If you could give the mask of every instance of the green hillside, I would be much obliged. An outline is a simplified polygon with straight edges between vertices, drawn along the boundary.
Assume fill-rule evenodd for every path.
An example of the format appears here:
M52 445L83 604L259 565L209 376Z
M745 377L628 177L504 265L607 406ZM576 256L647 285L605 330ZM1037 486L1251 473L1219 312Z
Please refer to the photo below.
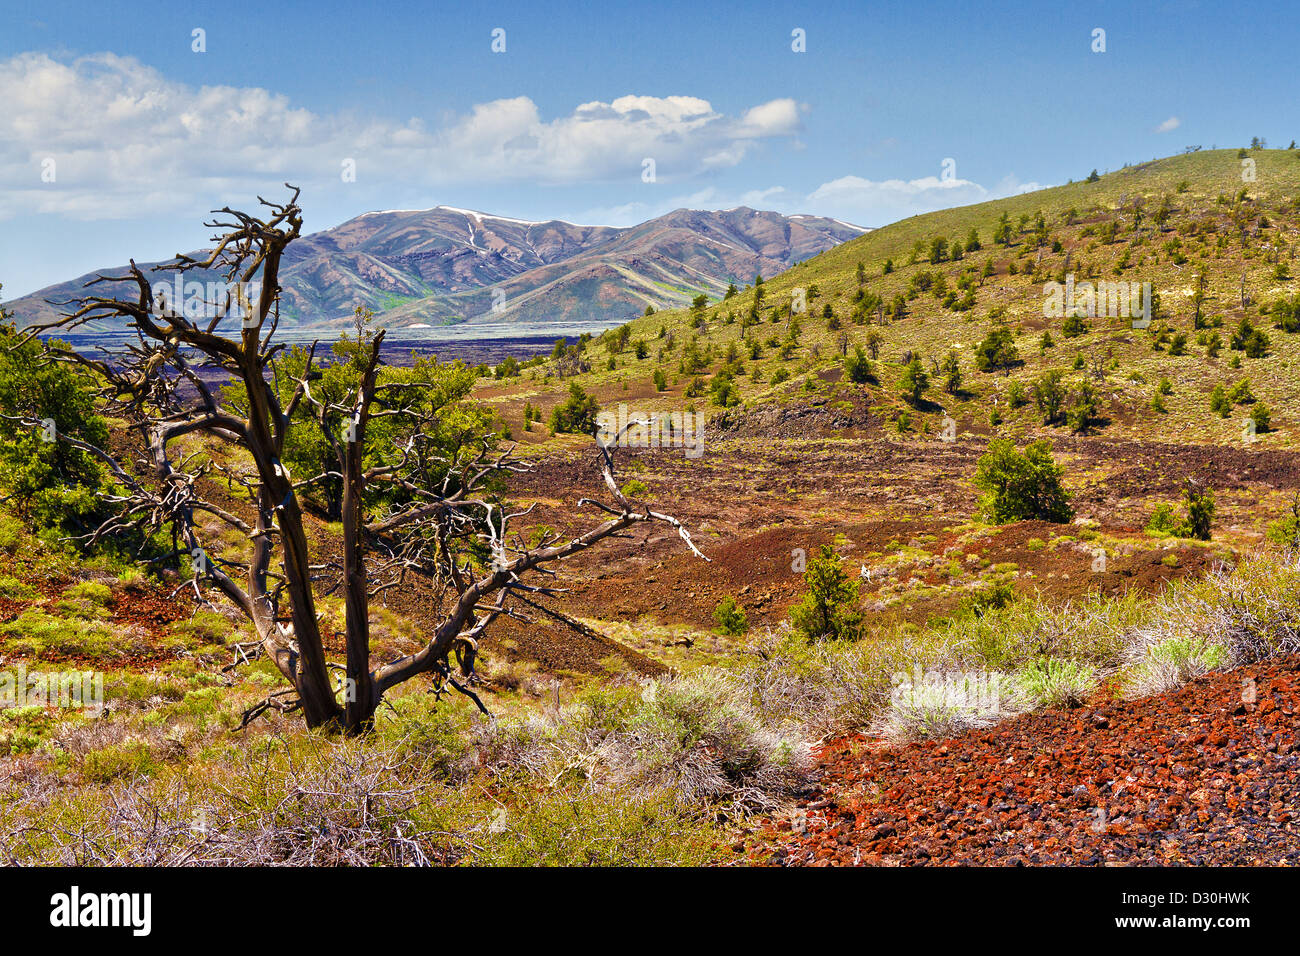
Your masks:
M1300 150L1213 150L1133 165L1088 181L906 219L842 244L763 282L758 302L752 285L700 308L656 313L631 322L629 334L607 333L584 347L590 370L577 378L607 405L633 394L642 409L681 409L685 403L712 415L732 406L720 424L741 424L762 405L822 406L839 419L902 434L933 434L950 415L961 433L1078 432L1173 442L1222 443L1243 441L1244 420L1256 413L1255 439L1274 448L1294 444L1300 351L1296 250L1300 237ZM1130 318L1098 316L1069 329L1062 318L1045 318L1046 284L1074 281L1149 283L1159 307L1148 329L1134 329ZM561 395L550 380L554 365L526 371L517 386L487 391L513 427L526 399L543 410ZM977 369L975 345L1002 325L1020 360L989 372ZM1038 402L1040 378L1053 368L1061 371L1062 408L1049 428ZM918 402L903 399L901 383L906 352L916 352L931 383ZM849 383L843 367L858 346L869 354L871 379ZM943 387L955 363L961 384L950 392ZM1216 384L1230 394L1210 409ZM651 382L657 368L667 382L660 392ZM1082 412L1066 420L1069 409L1082 403ZM797 312L802 289L807 311Z
M1294 692L1271 703L1300 634L1300 569L1264 548L1276 518L1293 535L1296 456L1267 449L1293 445L1300 321L1293 304L1300 152L1255 152L1257 182L1242 184L1235 150L1171 158L1083 183L901 221L718 300L646 316L533 363L506 362L476 387L539 466L512 473L506 490L519 542L579 535L604 513L581 501L596 485L590 436L552 433L545 423L576 384L609 408L701 413L709 419L706 456L634 453L618 458L623 494L670 511L710 560L706 566L670 533L621 534L559 566L517 614L501 615L473 652L475 700L422 680L392 689L370 732L340 739L303 727L280 670L254 653L255 629L225 599L201 606L190 551L148 563L118 541L78 551L44 515L82 515L112 499L23 461L36 436L10 438L11 482L45 483L46 496L11 493L0 504L0 652L28 673L97 672L99 710L25 703L0 708L0 755L12 769L0 784L0 819L13 863L671 865L767 859L773 834L795 839L785 812L823 783L820 742L878 740L862 753L928 761L965 747L988 751L983 766L1013 767L998 739L1048 740L1044 754L1098 744L1112 782L1129 776L1120 754L1151 755L1170 734L1168 715L1227 731L1179 759L1190 775L1220 767L1259 726L1290 742ZM1289 807L1294 764L1249 759L1224 799L1258 791L1274 802L1238 827L1237 805L1198 800L1216 783L1163 770L1181 788L1147 829L1143 862L1183 862L1217 844L1198 834L1247 832L1252 844L1232 861L1291 860L1293 839L1266 815ZM976 498L983 441L939 441L939 437L1066 435L1075 430L1101 435L1056 446L1075 511L992 524ZM369 604L367 632L375 665L418 650L456 595L417 572ZM1093 318L1076 334L1043 312L1044 286L1067 275L1152 284L1162 308L1146 330L1127 318ZM345 668L349 607L334 578L346 528L304 490L306 541L319 574L316 599L332 668ZM201 479L217 513L252 513L247 450L186 434L185 455L212 465ZM32 373L34 362L3 377L11 408L32 380L71 428L110 430L134 456L125 419L100 420L90 393ZM895 692L898 674L995 675L1007 709L993 712ZM1089 827L1067 843L1099 859L1129 835L1094 832L1088 813L1044 798L1044 827ZM1204 534L1152 522L1191 478L1213 480L1213 508L1199 498ZM206 521L204 554L231 568L249 564L250 537ZM961 761L919 778L904 764L853 784L883 813L877 779L952 780ZM834 584L838 632L809 630L817 581ZM1240 448L1242 419L1266 405L1272 421L1249 449ZM903 397L906 351L932 379L919 398ZM1254 724L1239 689L1257 684L1275 722ZM1055 371L1063 420L1044 423L1045 376ZM974 342L1001 335L990 372L978 368ZM978 793L969 820L982 821L996 798ZM1030 745L1011 757L1043 777ZM1053 793L1072 793L1076 780L1047 775ZM490 558L467 551L466 568L477 575ZM1005 828L982 843L1003 852Z

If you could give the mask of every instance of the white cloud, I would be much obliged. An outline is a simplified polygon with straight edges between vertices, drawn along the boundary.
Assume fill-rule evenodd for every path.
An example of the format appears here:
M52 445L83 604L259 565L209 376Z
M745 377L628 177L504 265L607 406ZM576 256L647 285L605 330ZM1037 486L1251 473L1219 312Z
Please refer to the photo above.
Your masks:
M1045 188L1039 182L1022 182L1014 175L1006 175L990 189L970 180L958 179L945 180L932 176L910 180L894 179L875 181L849 174L825 183L808 193L779 186L752 189L740 192L724 191L709 187L690 193L674 193L653 201L636 201L619 205L588 208L578 215L578 221L625 225L635 224L679 208L722 209L743 206L789 214L810 214L839 219L866 227L877 227L922 213L1006 197Z
M809 194L806 211L840 218L870 226L880 225L925 212L983 201L995 197L989 190L975 182L956 178L946 180L931 176L906 181L898 179L875 181L850 175L824 183Z
M785 202L790 195L789 191L780 185L766 188L749 190L741 195L739 204L756 208L771 208L771 204L775 202Z
M799 207L788 211L804 212L842 219L870 227L879 227L908 217L942 209L982 202L1041 189L1042 185L1036 182L1021 182L1015 175L1007 175L991 188L967 179L944 179L932 176L909 180L893 179L877 181L849 175L822 184L802 199L786 200L782 204Z
M751 108L744 113L739 129L742 133L752 138L772 136L791 135L798 132L801 128L798 105L792 99L784 98L771 101Z
M778 186L726 189L717 178L692 183L694 177L738 165L764 141L780 138L797 147L804 107L789 97L761 103L728 116L697 96L626 96L580 104L567 114L546 118L531 99L523 96L476 104L461 114L437 119L380 120L296 108L287 96L256 87L186 86L133 59L106 53L69 60L25 52L0 63L0 217L58 214L76 220L185 218L224 202L246 204L252 193L272 191L286 180L305 186L314 202L330 197L341 212L360 207L363 190L379 199L401 191L415 202L445 188L527 189L532 185L627 184L629 190L607 190L596 202L626 198L622 204L567 211L577 221L632 224L677 208L726 208L743 205L789 213L812 213L875 227L923 212L977 202L1040 188L1009 176L990 188L966 179L872 180L850 174L825 182L810 192ZM341 163L349 157L357 162L358 194L340 181ZM640 182L644 158L654 158L658 185ZM56 162L56 182L41 182L42 160Z
M644 158L655 159L657 179L668 183L740 163L762 139L794 136L801 129L799 104L791 99L771 100L731 117L715 110L708 101L691 96L629 96L580 104L570 114L545 120L531 98L519 97L483 103L431 130L420 117L402 123L296 109L285 96L255 87L207 86L197 89L171 80L135 59L104 53L65 62L39 53L23 53L0 63L0 184L0 219L23 213L58 213L82 219L152 215L231 195L244 201L249 191L288 180L305 185L339 183L343 160L355 159L358 180L431 186L461 184L639 182ZM55 182L41 182L42 161L54 160Z
M594 223L617 226L633 226L680 208L697 209L715 209L747 204L720 193L712 185L687 193L673 193L651 201L637 200L614 205L589 207L573 215L572 220L588 224Z
M989 198L998 198L1036 191L1046 187L1036 181L1022 182L1013 174L1008 174L993 187L992 194Z
M1156 127L1154 132L1161 133L1170 132L1180 127L1182 121L1176 116L1171 116Z

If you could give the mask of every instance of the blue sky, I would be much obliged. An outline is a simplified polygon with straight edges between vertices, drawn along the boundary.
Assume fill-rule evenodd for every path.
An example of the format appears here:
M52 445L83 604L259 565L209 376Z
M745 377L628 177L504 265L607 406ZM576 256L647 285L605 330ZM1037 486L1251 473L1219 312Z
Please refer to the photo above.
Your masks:
M1300 136L1294 65L1300 15L1294 3L884 3L504 3L255 3L192 6L0 0L0 278L6 299L98 267L159 258L204 244L203 215L215 205L249 205L256 194L281 195L284 180L302 185L307 229L322 229L372 209L454 205L523 218L627 225L676 208L754 207L826 215L874 227L919 212L1053 184L1198 145L1240 146L1258 134L1279 147ZM1105 29L1105 53L1092 52L1095 28ZM805 31L806 53L791 50L795 29ZM491 51L496 28L505 30L505 53ZM194 52L193 30L203 29L206 51ZM655 160L653 182L643 181L646 158ZM346 161L355 163L355 181L344 181Z

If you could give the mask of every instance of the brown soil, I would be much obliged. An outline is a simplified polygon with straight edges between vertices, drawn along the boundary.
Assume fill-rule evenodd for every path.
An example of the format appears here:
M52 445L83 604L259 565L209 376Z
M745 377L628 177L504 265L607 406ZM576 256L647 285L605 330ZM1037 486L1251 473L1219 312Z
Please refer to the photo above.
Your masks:
M1176 502L1187 477L1208 478L1219 496L1215 540L1249 548L1260 539L1259 498L1300 484L1300 462L1293 453L1111 442L1087 439L1061 439L1056 446L1070 473L1088 476L1074 495L1077 515L1095 520L1095 529L1027 521L973 534L968 522L978 506L969 479L983 442L901 442L857 440L790 442L718 441L696 460L670 449L620 451L621 476L646 482L651 505L673 512L687 524L709 563L691 556L669 528L643 528L581 556L560 571L558 584L570 590L557 602L571 614L630 623L646 616L662 623L709 629L717 602L730 594L746 608L752 624L777 624L804 591L801 575L793 568L796 549L811 557L820 545L833 542L854 571L865 565L874 575L862 583L863 602L881 618L920 621L952 610L977 574L968 574L948 588L938 566L954 560L970 570L1014 562L1019 590L1035 590L1053 600L1161 589L1169 580L1202 575L1219 560L1221 548L1186 542L1158 542L1141 531L1156 501ZM581 528L568 505L599 484L594 457L550 458L513 484L512 495L537 506L530 519L570 533ZM877 567L900 546L910 544L938 560L877 577ZM1098 545L1082 539L1100 533L1111 551L1102 571L1093 570ZM903 596L882 611L875 601ZM903 592L882 593L882 587L902 584Z
M682 519L709 562L691 556L673 531L660 524L632 529L625 538L607 541L561 567L552 583L561 593L547 605L594 624L595 632L579 632L535 612L533 624L502 618L482 643L484 655L534 662L544 672L600 674L616 669L653 675L664 665L601 634L600 622L652 622L701 630L713 628L712 612L724 595L737 598L754 626L777 625L805 590L794 555L814 556L822 544L833 544L854 572L867 568L860 592L873 621L922 621L950 612L983 578L980 570L1014 563L1017 591L1035 590L1052 600L1160 589L1169 580L1202 574L1232 548L1249 548L1259 541L1268 513L1260 505L1272 496L1274 513L1288 490L1300 486L1300 456L1292 452L1055 437L1055 450L1073 487L1076 513L1095 522L1093 529L1029 521L984 531L969 523L978 504L969 480L985 441L902 440L861 437L877 427L863 408L817 407L764 412L787 439L742 437L748 417L729 434L707 428L705 455L689 460L680 449L618 451L620 480L639 479L649 487L647 502ZM601 517L594 508L574 509L579 497L601 493L599 470L588 440L574 438L572 454L553 454L511 483L511 501L537 505L525 524L546 524L567 535L589 527ZM1156 501L1176 502L1188 476L1207 481L1217 492L1215 546L1155 541L1141 531ZM426 633L438 620L436 597L427 586L416 582L385 594L383 601ZM169 611L156 602L124 602L113 610L116 619L157 631L191 610L182 596ZM323 522L310 520L320 560L339 550ZM376 647L376 662L415 649L408 639ZM1104 571L1094 571L1095 531L1110 550ZM836 437L819 433L845 415L858 424ZM21 614L22 602L0 602L0 621ZM204 492L226 500L224 483L210 483ZM943 568L954 562L967 572L951 580ZM909 561L898 563L899 548L909 549ZM228 507L243 514L243 505L226 499ZM342 650L337 634L329 646Z

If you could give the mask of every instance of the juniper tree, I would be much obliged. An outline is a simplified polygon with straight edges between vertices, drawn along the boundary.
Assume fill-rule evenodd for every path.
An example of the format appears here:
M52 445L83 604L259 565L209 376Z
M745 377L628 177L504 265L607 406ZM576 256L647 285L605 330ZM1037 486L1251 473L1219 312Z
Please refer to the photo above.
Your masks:
M921 400L923 394L929 386L929 378L919 358L913 357L904 367L899 386L910 403L915 407Z
M860 636L863 616L857 607L859 592L859 583L846 574L841 561L830 545L823 545L818 556L810 562L803 576L809 590L802 600L790 609L791 624L795 630L811 641L830 639L851 639Z
M281 362L279 269L286 249L302 232L297 188L290 196L255 215L225 207L211 221L214 247L199 257L179 255L158 269L224 278L224 290L193 313L157 293L133 260L125 274L96 276L87 286L128 289L127 295L92 294L80 297L60 319L25 330L28 340L93 324L124 325L131 333L126 342L91 357L57 340L45 342L43 360L77 365L100 382L100 412L125 423L114 445L63 432L57 439L103 463L117 489L103 498L113 514L83 537L92 541L134 531L171 540L170 559L194 570L187 585L201 602L220 596L248 619L257 638L244 652L266 656L290 685L245 713L245 722L267 709L300 710L308 726L353 732L365 730L386 691L422 674L478 700L470 685L478 641L499 616L523 617L538 596L552 593L538 573L640 523L666 523L701 558L679 520L626 498L613 473L618 434L596 443L605 500L581 498L575 507L596 510L603 519L566 538L551 530L526 540L516 530L522 511L511 511L500 492L507 477L533 468L481 427L449 446L443 439L451 407L441 394L433 365L393 374L382 363L383 330L357 343L350 377L344 388L328 394L314 344L295 367ZM369 621L371 600L418 577L432 586L438 618L419 650L379 664L371 660ZM341 484L341 556L336 563L312 556L302 500L328 480ZM319 466L296 474L286 462L286 447L305 419L316 423L329 451ZM335 589L343 594L345 662L327 658L318 597ZM396 441L377 453L367 434L389 428ZM585 340L556 346L565 358L581 354ZM218 476L230 484L236 500L214 493ZM196 440L215 453L196 455ZM43 423L23 417L30 429Z

